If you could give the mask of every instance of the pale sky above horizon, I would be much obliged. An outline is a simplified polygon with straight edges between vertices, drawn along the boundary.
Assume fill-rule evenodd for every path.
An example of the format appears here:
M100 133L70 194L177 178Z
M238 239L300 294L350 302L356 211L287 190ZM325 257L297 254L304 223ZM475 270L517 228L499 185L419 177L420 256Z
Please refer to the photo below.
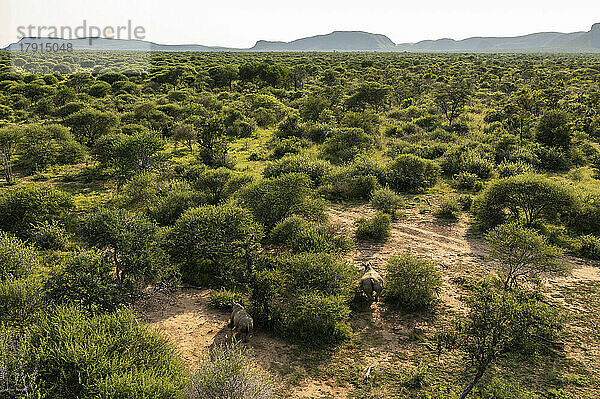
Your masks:
M130 19L133 26L142 26L145 30L145 40L163 44L198 44L245 48L253 46L258 39L288 41L303 37L329 33L335 30L360 30L387 35L395 43L414 42L426 39L452 38L456 40L474 36L512 36L545 31L571 32L589 30L592 24L600 21L600 0L573 0L569 2L550 0L507 0L490 3L484 0L424 1L407 2L384 0L304 0L288 5L281 1L269 0L240 1L144 0L0 0L0 48L18 40L18 26L69 26L74 29L86 21L88 26L125 26Z

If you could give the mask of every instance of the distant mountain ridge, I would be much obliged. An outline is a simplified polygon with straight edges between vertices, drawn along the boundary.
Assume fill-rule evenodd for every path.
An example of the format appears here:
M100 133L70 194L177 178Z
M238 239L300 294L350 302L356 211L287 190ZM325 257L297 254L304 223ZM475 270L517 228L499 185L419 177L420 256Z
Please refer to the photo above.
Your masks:
M49 43L53 45L71 44L74 50L135 51L188 51L211 52L237 51L256 52L369 52L572 52L600 52L600 23L596 23L587 31L569 33L549 32L534 33L515 37L473 37L462 40L447 39L425 40L415 43L406 43L396 44L385 35L358 31L335 31L331 33L303 38L288 42L259 40L253 47L245 49L192 44L184 45L168 45L139 40L133 40L98 38L66 39L38 38L25 38L8 46L3 50L18 51L28 44L45 45Z

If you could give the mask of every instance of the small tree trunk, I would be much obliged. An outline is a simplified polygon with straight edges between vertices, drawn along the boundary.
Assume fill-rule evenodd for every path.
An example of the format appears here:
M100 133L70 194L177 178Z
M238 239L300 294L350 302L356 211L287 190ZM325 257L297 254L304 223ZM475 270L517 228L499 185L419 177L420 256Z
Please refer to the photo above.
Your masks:
M485 369L480 369L477 373L474 379L469 386L466 387L459 398L460 399L465 399L483 376Z

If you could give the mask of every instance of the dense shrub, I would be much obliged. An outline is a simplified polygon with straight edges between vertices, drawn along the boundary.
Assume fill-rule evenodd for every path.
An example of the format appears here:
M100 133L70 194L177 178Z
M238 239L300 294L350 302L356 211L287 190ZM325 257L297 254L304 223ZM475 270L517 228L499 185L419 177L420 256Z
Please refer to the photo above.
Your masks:
M54 220L62 216L73 208L74 204L70 195L56 188L55 186L43 184L26 184L7 189L0 193L0 229L12 232L19 235L25 235L28 230L34 225L46 221Z
M600 260L600 238L591 234L580 237L578 241L578 251L579 255L591 259L596 260Z
M85 151L82 145L76 141L67 128L59 125L40 126L34 125L24 129L24 137L21 143L22 149L18 164L29 173L43 170L50 166L73 164L82 161L85 155Z
M466 172L477 175L480 179L486 179L490 177L493 171L494 165L492 161L482 156L480 152L474 151L463 144L452 147L445 153L440 161L440 165L444 173L449 176L453 176L461 172Z
M281 334L295 342L303 344L321 347L341 342L350 337L352 330L348 322L350 311L344 297L336 295L329 295L317 292L308 292L297 296L289 306L281 311L281 320L278 329Z
M476 220L481 228L488 229L500 224L508 220L522 220L528 226L544 221L553 222L559 220L560 216L571 210L576 203L573 193L563 185L540 175L524 174L498 180L492 183L476 199L474 205L474 212Z
M243 283L248 279L253 267L253 260L260 248L260 242L263 236L262 228L254 219L248 210L236 206L226 205L206 206L189 209L176 221L172 229L165 236L165 246L172 259L180 264L184 280L193 284L213 286L232 285Z
M569 116L565 111L559 110L549 110L542 115L538 123L536 130L536 139L543 144L554 147L568 147L571 142L571 130Z
M329 178L326 184L319 189L319 192L327 198L334 201L341 200L364 200L369 199L374 191L379 187L379 183L377 177L371 174L354 174L355 170L350 167L344 167L335 171Z
M442 279L440 271L430 260L407 253L403 253L389 259L386 265L386 279L383 294L385 301L391 305L409 311L430 309L435 302L441 291L442 283Z
M116 279L123 284L133 284L139 288L144 288L147 284L151 283L168 274L167 259L163 250L159 247L157 239L157 226L144 216L128 210L104 208L81 218L79 225L80 233L90 244L102 249L109 249L112 253Z
M376 215L369 219L363 217L356 220L356 239L361 240L384 241L391 235L391 215L382 212L378 212Z
M396 217L396 212L403 204L403 199L393 191L388 188L385 188L374 191L371 199L371 203L374 209L389 214L394 218Z
M349 248L350 244L345 237L340 237L336 236L332 226L327 224L323 224L307 221L297 215L293 215L283 220L274 227L270 234L269 239L272 244L297 253L304 252L330 252Z
M528 163L521 161L512 162L510 161L502 161L497 167L499 177L503 178L513 176L520 174L524 174L533 173L534 169L532 165Z
M44 384L44 392L50 397L88 398L105 397L137 397L144 398L157 397L182 398L185 385L185 372L171 343L157 332L141 325L132 313L122 312L91 317L75 308L59 307L46 313L30 328L31 340L30 357L37 360L41 380Z
M453 186L460 190L468 190L479 191L483 186L482 182L477 175L467 172L463 171L454 176Z
M35 273L39 266L39 260L38 255L34 249L19 239L11 236L3 232L0 232L0 281L14 278L18 278Z
M356 268L350 264L340 260L337 256L324 253L306 253L281 258L277 260L279 270L283 272L286 280L285 285L287 291L294 293L309 291L317 291L324 294L334 294L343 296L347 298L351 295L357 274Z
M212 290L210 294L209 303L212 307L219 309L226 310L231 310L234 302L244 305L244 297L240 293L226 289L220 289L218 290Z
M32 227L28 234L32 242L39 248L43 250L65 250L71 243L71 234L67 232L64 226L56 221L48 222L47 220Z
M10 278L5 280L0 279L0 325L11 326L17 328L22 328L34 320L40 311L43 311L44 305L41 281L37 276L28 276L28 277L17 279Z
M461 206L456 199L444 199L440 205L434 212L434 216L441 219L451 220L456 221L460 217L461 211Z
M329 138L323 143L322 154L324 158L335 164L341 164L351 162L360 154L369 151L372 147L374 142L373 137L360 128L345 128L333 132Z
M287 155L277 161L268 163L263 172L263 175L267 178L271 178L278 177L284 174L291 173L301 173L309 176L315 187L323 184L331 172L332 166L326 161L314 159L305 155Z
M303 174L295 173L289 173L270 179L264 179L240 190L239 198L242 204L250 210L257 221L264 225L266 230L270 231L276 224L285 218L294 214L302 216L308 220L319 221L325 220L324 202L316 197L309 177Z
M388 165L387 178L388 183L391 188L398 191L420 191L435 185L440 175L440 168L438 164L433 161L423 159L413 155L407 154L399 156Z
M253 363L252 359L245 348L240 345L228 344L217 346L210 351L210 359L201 363L199 368L191 378L188 399L215 399L219 398L238 399L270 399L276 397L273 391L273 383L266 374L258 370Z
M45 283L46 296L53 303L60 304L75 305L86 310L91 314L96 313L111 312L115 310L121 305L132 301L133 297L130 287L121 285L114 277L114 265L109 256L92 252L80 252L71 254L64 259L61 265L53 270Z

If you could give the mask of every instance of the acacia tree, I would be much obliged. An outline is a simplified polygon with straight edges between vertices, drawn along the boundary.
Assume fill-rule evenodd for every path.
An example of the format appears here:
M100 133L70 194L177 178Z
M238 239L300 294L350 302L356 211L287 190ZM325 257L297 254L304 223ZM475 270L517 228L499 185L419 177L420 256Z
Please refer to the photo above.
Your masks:
M0 155L2 156L2 160L6 182L10 185L13 181L12 158L23 137L23 131L21 128L13 126L6 126L0 129Z
M543 295L537 291L517 290L505 290L498 288L494 281L483 281L474 287L472 294L466 300L469 310L464 318L455 321L454 325L437 336L439 349L462 350L469 368L475 372L471 382L462 392L460 399L466 398L483 376L490 366L501 358L517 352L535 353L544 347L552 346L563 325L563 319L559 311L543 301Z
M467 82L463 80L454 80L452 82L438 86L432 95L435 102L442 111L447 119L450 127L452 127L453 121L461 114L469 100L471 95L471 89Z
M525 279L532 280L539 278L544 273L558 273L564 271L564 266L556 260L562 255L563 251L559 248L549 244L546 238L540 235L533 229L523 227L516 223L508 223L496 227L488 233L487 238L490 248L490 258L496 261L499 274L505 289L511 289L521 280Z

